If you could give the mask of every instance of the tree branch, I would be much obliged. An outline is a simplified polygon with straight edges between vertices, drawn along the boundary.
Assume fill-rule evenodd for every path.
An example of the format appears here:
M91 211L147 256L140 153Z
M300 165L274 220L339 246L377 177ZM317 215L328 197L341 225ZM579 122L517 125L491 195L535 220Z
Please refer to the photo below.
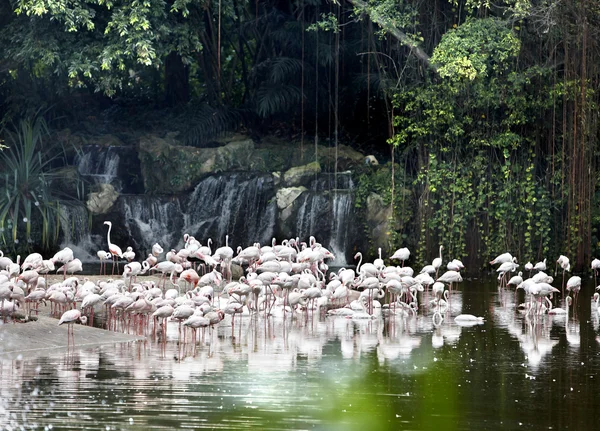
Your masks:
M404 45L410 48L414 55L435 71L436 67L430 63L430 56L417 45L412 39L399 29L386 17L373 8L370 8L367 2L360 0L347 0L356 7L362 10L369 15L370 19L376 23L382 28L398 40Z

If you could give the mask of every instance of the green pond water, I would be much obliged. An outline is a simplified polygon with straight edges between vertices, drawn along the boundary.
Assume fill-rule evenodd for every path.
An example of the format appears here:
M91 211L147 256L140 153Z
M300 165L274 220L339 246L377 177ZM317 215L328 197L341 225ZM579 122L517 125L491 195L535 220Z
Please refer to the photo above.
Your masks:
M450 311L434 317L433 310L423 310L415 317L366 320L316 316L309 320L244 317L232 331L229 317L194 346L188 332L186 342L180 344L177 323L169 323L166 343L153 340L80 349L73 352L27 353L17 359L0 361L0 428L8 430L31 429L152 430L192 429L255 430L305 429L330 430L453 430L598 429L600 422L600 346L598 314L591 299L593 281L586 280L575 311L569 318L544 315L526 317L516 309L514 290L500 292L494 283L467 279L452 296ZM463 312L485 317L485 323L465 328L456 324L454 317Z

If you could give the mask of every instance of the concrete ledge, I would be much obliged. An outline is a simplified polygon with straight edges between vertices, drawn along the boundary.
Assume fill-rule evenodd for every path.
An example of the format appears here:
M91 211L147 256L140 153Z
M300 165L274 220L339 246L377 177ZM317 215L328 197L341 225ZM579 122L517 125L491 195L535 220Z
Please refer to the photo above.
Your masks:
M53 349L61 349L67 351L67 325L58 326L58 320L40 315L37 321L25 323L10 323L3 324L0 320L0 359L8 359L15 358L20 354L26 354L30 357L33 352L46 353ZM74 328L75 348L96 346L100 345L145 340L143 336L120 333L76 324Z

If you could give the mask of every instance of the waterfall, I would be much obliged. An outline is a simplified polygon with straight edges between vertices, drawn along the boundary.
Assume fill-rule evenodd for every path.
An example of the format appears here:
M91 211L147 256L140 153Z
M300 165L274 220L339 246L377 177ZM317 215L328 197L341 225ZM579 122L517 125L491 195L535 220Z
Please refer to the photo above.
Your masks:
M327 247L337 258L329 265L336 266L342 266L347 264L346 255L353 244L351 218L353 211L353 191L354 187L350 172L344 172L337 175L338 188L335 188L336 176L330 173L319 174L312 182L308 191L300 197L301 201L296 215L295 234L306 242L311 235Z
M118 173L120 158L118 147L104 147L93 145L95 146L87 146L82 148L82 153L75 158L75 163L81 176L94 184L104 183L108 183L113 185L117 191L121 191L121 183L118 178Z
M83 206L61 205L59 211L60 226L62 237L61 248L70 247L73 251L75 256L84 261L92 261L96 259L95 250L99 249L96 245L97 242L90 233L88 213L87 209Z
M351 232L350 225L352 222L351 217L353 209L353 193L349 190L340 190L333 193L332 200L331 231L331 235L329 243L329 249L335 256L335 260L329 264L332 266L343 266L347 265L346 255L350 247Z
M308 242L308 237L313 236L320 242L329 237L329 231L330 225L329 220L331 216L328 196L310 191L301 195L302 202L299 207L296 219L296 232L291 234L297 235L302 240Z
M182 207L178 197L163 197L136 195L124 195L119 198L120 212L122 214L123 224L127 233L129 244L119 244L124 249L131 245L141 261L151 250L153 244L157 242L167 251L171 248L183 245L181 230L183 223Z
M194 236L202 242L211 237L216 244L224 244L225 235L230 235L230 245L234 248L238 245L245 247L255 242L270 243L273 236L276 221L277 209L274 199L275 192L271 174L258 176L238 173L207 177L198 183L191 195L185 213L184 232Z

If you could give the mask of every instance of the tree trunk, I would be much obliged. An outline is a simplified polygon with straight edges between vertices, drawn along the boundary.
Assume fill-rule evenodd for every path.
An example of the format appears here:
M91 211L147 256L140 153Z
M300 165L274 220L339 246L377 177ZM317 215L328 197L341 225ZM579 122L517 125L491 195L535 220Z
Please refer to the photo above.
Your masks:
M167 106L171 107L189 102L190 98L189 73L189 68L182 61L181 57L175 52L171 52L167 57L165 63L165 102Z

